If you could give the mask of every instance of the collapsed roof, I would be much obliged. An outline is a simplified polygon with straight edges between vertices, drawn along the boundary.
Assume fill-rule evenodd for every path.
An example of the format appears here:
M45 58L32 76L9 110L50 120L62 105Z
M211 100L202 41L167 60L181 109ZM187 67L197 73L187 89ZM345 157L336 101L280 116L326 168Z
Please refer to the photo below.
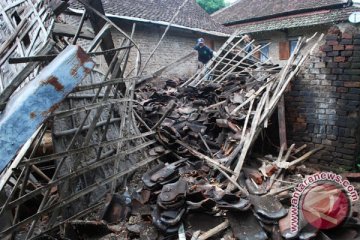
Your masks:
M51 35L52 28L44 32L44 42L50 42L50 50L44 53L28 51L24 53L20 40L22 36L44 28L42 19L51 26L59 9L66 10L66 3L62 2L51 10L40 0L33 5L33 0L22 0L6 9L2 16L10 19L14 11L28 7L25 11L20 11L20 17L35 13L37 25L27 28L23 26L11 27L12 23L8 21L10 40L2 43L0 53L7 65L24 64L13 72L16 82L12 78L0 96L2 107L0 115L1 166L0 190L1 210L0 238L15 237L30 239L38 239L44 237L77 239L114 234L118 237L129 239L130 234L135 232L134 239L148 232L124 222L130 214L144 216L145 221L139 220L151 229L156 237L178 232L185 238L183 219L187 214L184 209L209 211L223 215L217 220L222 220L226 210L228 220L220 224L220 231L232 226L231 234L240 239L260 233L261 239L266 239L268 230L259 223L270 224L278 230L278 221L283 227L283 236L289 236L289 214L274 196L285 189L272 188L283 170L302 162L321 148L315 149L301 156L295 156L305 148L294 149L294 144L285 152L285 140L280 144L278 157L260 158L263 166L253 171L242 168L249 159L251 148L264 128L271 124L270 119L291 80L295 77L303 63L321 40L321 35L316 43L305 51L300 51L311 42L304 38L300 39L287 65L282 68L258 60L255 55L263 46L255 46L237 32L232 35L208 63L189 79L169 79L163 81L142 75L141 52L132 38L136 30L135 25L130 36L125 33L94 6L102 1L83 2L88 11L94 13L90 20L100 24L92 39L86 42L87 49L83 50L77 43L86 15L82 17L73 36ZM122 46L117 48L108 48L100 43L114 41L106 33L112 28L125 37ZM111 55L104 73L97 68L97 56ZM129 54L136 54L138 60L135 66L128 66ZM200 195L202 201L189 203L188 190L190 194ZM149 171L145 167L157 160L159 164ZM154 212L149 212L150 204L156 205ZM133 67L128 75L124 75L125 69ZM134 177L130 173L147 172ZM308 236L308 231L295 233ZM31 34L35 40L40 36ZM240 218L238 210L244 211ZM312 237L318 231L311 231ZM253 206L255 214L249 209Z

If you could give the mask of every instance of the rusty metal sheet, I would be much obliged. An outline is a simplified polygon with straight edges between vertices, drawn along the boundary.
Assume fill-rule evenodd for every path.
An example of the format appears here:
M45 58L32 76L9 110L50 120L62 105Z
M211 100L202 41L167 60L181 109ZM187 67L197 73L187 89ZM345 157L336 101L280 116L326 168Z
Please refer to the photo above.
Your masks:
M79 46L72 45L68 47L62 52L47 66L46 66L36 78L30 82L11 98L5 109L0 116L0 171L2 171L10 161L14 158L21 147L31 136L45 119L54 111L58 108L59 104L90 72L94 66L94 62L90 58Z

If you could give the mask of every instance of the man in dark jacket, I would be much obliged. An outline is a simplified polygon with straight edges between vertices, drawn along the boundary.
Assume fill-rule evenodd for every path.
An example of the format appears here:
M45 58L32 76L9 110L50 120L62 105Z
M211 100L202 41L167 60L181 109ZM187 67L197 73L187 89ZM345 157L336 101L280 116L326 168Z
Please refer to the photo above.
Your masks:
M197 43L194 49L198 51L198 61L202 63L203 64L207 64L209 61L213 56L213 50L206 46L203 38L199 38L198 40L197 38Z

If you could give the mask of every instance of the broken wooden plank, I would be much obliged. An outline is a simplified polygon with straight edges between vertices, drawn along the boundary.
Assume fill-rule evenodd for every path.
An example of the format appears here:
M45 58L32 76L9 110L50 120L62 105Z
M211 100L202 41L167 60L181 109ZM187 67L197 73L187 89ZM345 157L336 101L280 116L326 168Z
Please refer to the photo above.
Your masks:
M177 105L174 101L172 101L168 104L166 112L164 113L160 119L152 128L152 130L154 130L159 127L166 117L174 110Z
M55 16L58 16L59 15L67 9L70 5L68 2L69 1L50 1L49 8L50 6L50 8L53 12Z
M57 137L71 135L76 133L78 129L79 128L75 128L67 130L66 130L59 132L55 132L52 134ZM96 126L97 128L105 125L107 121L101 121L96 124ZM120 118L113 118L111 119L110 119L109 123L113 123L121 121L120 120ZM83 127L81 131L84 131L89 129L90 125L87 125Z
M205 240L212 237L228 228L230 225L229 221L227 220L224 221L224 222L214 228L213 228L199 236L198 239L199 240Z
M120 158L120 157L128 155L134 152L138 151L155 143L155 141L149 141L134 148L122 151L116 154L109 157L104 158L99 161L87 166L86 168L82 168L80 169L67 174L48 183L48 184L38 188L22 196L17 199L12 200L9 204L10 209L11 208L17 205L23 204L23 203L37 195L41 194L44 190L48 190L62 182L71 179L75 177L80 176L85 173L95 169L113 161ZM168 153L170 152L165 152Z
M55 23L54 26L54 28L52 32L55 36L56 35L68 37L76 37L77 27L74 26L69 24L61 23ZM79 34L79 38L81 38L91 40L95 38L95 34L86 29L83 28L80 32Z
M26 63L30 62L43 61L51 61L56 58L57 55L56 54L52 54L52 55L33 56L27 57L23 57L9 58L8 62L11 64Z
M11 64L15 64L33 62L46 61L50 61L57 57L59 55L55 54L50 54L52 55L42 55L26 57L23 57L9 58L8 62ZM113 53L113 52L125 49L128 49L132 47L132 45L128 46L125 46L117 48L106 50L105 51L88 53L89 56L94 56L105 55Z
M45 163L51 161L56 160L60 158L65 157L72 154L77 154L85 152L92 148L99 147L103 147L110 146L116 144L120 141L130 141L135 140L140 138L144 138L148 136L152 135L156 132L151 131L138 135L125 138L118 138L106 141L101 142L103 143L98 144L94 144L84 147L56 153L45 156L38 157L22 161L19 166L24 166L22 165L28 166L32 164L41 163Z
M101 0L92 0L94 1L87 0L83 0L82 3L83 3L88 14L91 25L96 35L97 34L98 34L106 23L106 20L104 19L96 13L93 9L95 10L102 15L105 16L105 12ZM100 45L103 51L104 50L113 49L115 45L114 44L112 37L111 30L107 29L102 37L102 41L101 41ZM111 62L115 55L115 53L111 53L113 54L106 55L104 56L106 61L109 66Z
M77 28L74 26L69 24L59 23L55 23L54 26L54 28L52 32L55 35L57 35L69 37L73 37L75 36L77 32ZM79 38L87 39L90 40L94 39L95 36L94 33L93 33L88 30L83 28L80 32L79 34Z
M278 116L279 130L280 146L283 146L284 144L285 151L287 148L287 141L286 130L285 109L285 105L284 96L282 96L278 104Z

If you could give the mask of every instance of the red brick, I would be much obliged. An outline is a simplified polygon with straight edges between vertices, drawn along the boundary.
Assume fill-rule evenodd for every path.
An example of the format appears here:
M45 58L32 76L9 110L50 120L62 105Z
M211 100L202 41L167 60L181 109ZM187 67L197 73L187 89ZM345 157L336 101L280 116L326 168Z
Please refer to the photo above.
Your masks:
M295 123L294 122L293 127L294 132L303 131L305 131L307 126L307 124L305 123Z
M345 49L344 45L336 45L334 46L333 47L334 52L335 51L344 50Z
M354 51L342 51L341 54L341 56L346 56L347 57L352 56L353 52Z
M253 179L255 183L259 185L262 184L263 181L262 174L259 172L251 169L251 170L248 171L246 175L247 175L247 177L252 179L252 181Z
M319 51L328 52L333 50L333 47L328 45L322 45L322 47L321 45L319 49L321 50Z
M278 168L275 164L273 165L267 165L265 168L266 175L269 177L273 175L278 169Z
M334 33L336 34L327 34L325 37L326 40L328 41L333 40L337 40L339 37L338 33Z
M343 93L349 92L347 91L349 90L345 87L337 87L336 92Z
M354 45L345 45L345 50L353 50L354 49Z
M340 43L338 41L332 40L331 41L327 41L326 44L332 46L337 45Z
M305 123L306 122L305 118L301 117L298 117L296 120L296 122L301 123Z
M343 39L352 39L353 37L353 35L348 33L343 33L342 36Z
M330 51L332 52L327 52L326 55L330 57L339 56L340 54L340 52L338 51Z
M351 149L355 149L356 150L358 146L357 144L344 144L344 148Z
M344 82L344 87L347 87L360 88L360 82Z
M340 56L336 57L334 59L335 62L345 62L346 59L344 58L346 57Z

